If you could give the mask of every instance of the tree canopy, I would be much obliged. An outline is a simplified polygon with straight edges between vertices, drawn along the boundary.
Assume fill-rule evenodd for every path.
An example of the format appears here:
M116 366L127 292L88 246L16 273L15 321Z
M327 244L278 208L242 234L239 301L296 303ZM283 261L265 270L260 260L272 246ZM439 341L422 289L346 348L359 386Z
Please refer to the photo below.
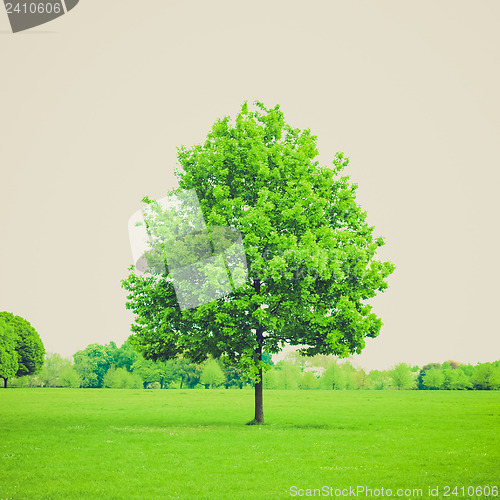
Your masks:
M383 238L374 236L374 227L367 225L367 215L356 202L356 184L350 184L348 175L341 175L349 162L343 153L336 153L331 168L318 165L316 139L309 129L301 130L287 125L279 105L269 109L257 101L253 110L245 103L233 122L228 116L216 121L203 144L179 148L178 192L195 189L207 227L234 227L242 236L248 272L244 283L231 293L192 309L183 309L179 306L167 259L165 269L150 267L151 274L139 275L133 272L122 284L129 293L127 307L135 313L131 342L149 359L170 359L181 355L198 362L210 355L216 358L226 356L256 381L256 407L254 423L263 423L262 388L262 352L277 353L287 344L300 346L303 355L332 354L342 357L361 352L367 339L379 335L382 323L366 301L387 288L386 278L395 270L392 263L375 260L375 254L384 243ZM149 230L162 227L162 210L146 197L145 204L154 207L147 222ZM150 255L158 255L158 248L153 248Z
M4 386L6 386L8 378L15 376L19 377L36 373L42 368L44 361L45 349L39 335L29 322L21 317L5 311L0 313L0 377L4 379Z
M15 375L18 369L18 356L16 350L16 340L15 335L11 327L7 323L4 318L0 314L0 376L4 381L4 387L7 383L7 380Z

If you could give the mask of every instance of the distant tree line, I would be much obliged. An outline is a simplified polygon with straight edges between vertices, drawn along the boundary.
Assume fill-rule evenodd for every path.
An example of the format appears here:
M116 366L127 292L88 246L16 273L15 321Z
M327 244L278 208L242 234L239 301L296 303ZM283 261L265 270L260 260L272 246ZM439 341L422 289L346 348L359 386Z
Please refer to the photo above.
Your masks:
M208 360L201 364L195 364L184 358L163 362L157 362L146 360L132 348L127 340L120 348L113 341L106 345L92 344L74 354L73 360L65 359L58 354L46 354L44 366L36 373L16 372L16 378L10 378L9 386L95 388L164 389L225 388L244 389L253 387L253 382L245 378L242 372L225 358ZM309 358L303 357L296 353L290 353L286 359L274 364L270 355L264 352L263 359L268 365L263 378L264 389L344 390L500 390L500 361L475 365L458 363L454 361L428 364L422 367L401 363L388 370L370 370L357 369L348 361L341 362L332 356L319 355Z

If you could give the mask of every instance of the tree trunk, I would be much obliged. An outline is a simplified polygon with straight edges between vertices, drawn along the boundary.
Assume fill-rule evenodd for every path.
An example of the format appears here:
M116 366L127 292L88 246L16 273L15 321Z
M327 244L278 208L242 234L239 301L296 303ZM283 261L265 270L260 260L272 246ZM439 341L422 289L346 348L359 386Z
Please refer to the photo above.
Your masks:
M3 378L4 382L4 388L7 388L7 384L8 378Z
M263 403L263 371L262 367L259 367L258 374L259 378L259 382L255 382L255 416L253 420L246 425L255 425L264 424ZM258 347L255 351L258 362L260 363L262 359L262 330L257 330Z
M264 424L263 403L263 370L261 366L259 369L259 382L255 384L255 424ZM260 355L259 356L259 361L261 361L262 352L262 348L263 347L259 346Z
M259 368L258 373L259 381L255 383L255 416L253 420L246 425L257 425L264 424L263 405L263 370L260 365L262 360L262 350L264 337L263 336L264 332L263 328L259 325L256 330L257 349L254 350L256 359L259 364ZM259 279L255 279L253 285L256 294L260 294L260 288L261 284Z

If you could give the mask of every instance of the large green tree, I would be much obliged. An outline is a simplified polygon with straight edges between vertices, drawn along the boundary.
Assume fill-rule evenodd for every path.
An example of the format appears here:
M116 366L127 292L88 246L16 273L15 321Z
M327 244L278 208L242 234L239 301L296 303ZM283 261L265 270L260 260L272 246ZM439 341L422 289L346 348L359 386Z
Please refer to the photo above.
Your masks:
M11 331L14 337L15 344L14 344L17 355L17 369L14 375L18 377L34 374L41 370L44 363L45 349L42 341L38 333L26 319L8 312L0 312L0 317ZM3 377L5 388L7 385L7 377Z
M333 354L341 358L362 351L367 337L375 338L383 324L366 301L387 288L386 279L395 268L390 262L381 262L374 259L376 252L384 243L383 237L374 237L374 228L367 223L366 214L356 201L356 187L343 172L349 161L341 152L335 155L331 168L318 165L316 139L309 129L300 130L287 124L279 105L269 109L257 101L252 111L245 102L234 121L227 117L216 121L203 144L179 148L179 192L195 189L207 227L234 227L242 236L248 270L244 284L230 294L191 309L182 309L178 303L168 259L166 270L151 265L151 275L130 274L122 284L129 293L127 307L135 313L136 320L132 328L134 346L150 359L168 359L181 355L198 362L211 355L215 358L226 355L255 380L255 416L251 423L263 423L262 352L277 353L287 344L300 346L303 355ZM145 198L151 212L146 223L154 241L163 228L161 207ZM159 255L158 249L152 248L150 258ZM168 244L168 253L177 246Z

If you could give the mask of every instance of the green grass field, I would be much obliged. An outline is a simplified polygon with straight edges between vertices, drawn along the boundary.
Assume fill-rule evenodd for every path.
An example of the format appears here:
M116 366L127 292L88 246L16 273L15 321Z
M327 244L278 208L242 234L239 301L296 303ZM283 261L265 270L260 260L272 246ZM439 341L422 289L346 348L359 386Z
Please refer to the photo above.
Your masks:
M253 415L253 392L248 390L162 390L0 389L0 499L145 498L229 499L236 498L290 498L290 488L354 487L391 488L395 498L397 488L423 488L423 498L428 498L428 487L440 486L439 497L443 498L444 486L498 486L500 477L500 392L398 391L269 391L264 393L266 426L245 426ZM465 492L449 498L474 498Z

